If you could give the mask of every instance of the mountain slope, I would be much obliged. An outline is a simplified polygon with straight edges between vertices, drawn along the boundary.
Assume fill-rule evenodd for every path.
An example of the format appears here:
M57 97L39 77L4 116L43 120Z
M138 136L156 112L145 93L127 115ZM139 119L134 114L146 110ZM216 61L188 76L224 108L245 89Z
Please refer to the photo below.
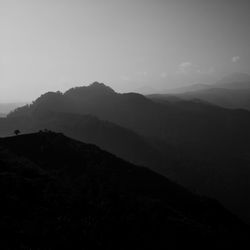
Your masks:
M142 249L178 249L185 246L194 249L209 249L213 248L232 249L245 243L248 228L216 202L205 198L198 197L163 177L145 168L135 166L99 149L95 146L78 142L59 134L48 132L42 132L34 134L24 135L0 139L0 180L1 190L0 194L1 204L0 227L2 238L2 246L6 249L66 249L77 247L92 249L96 248L125 249L129 247L136 247Z
M69 113L57 113L47 111L49 112L37 113L33 116L17 117L4 119L0 119L0 136L7 136L12 135L14 130L17 128L23 133L38 132L36 131L48 129L59 132L61 132L70 137L85 142L95 144L107 151L131 162L153 168L158 171L166 166L167 159L157 151L155 147L149 143L146 139L132 131L107 121L102 121L94 116L86 115L81 115Z

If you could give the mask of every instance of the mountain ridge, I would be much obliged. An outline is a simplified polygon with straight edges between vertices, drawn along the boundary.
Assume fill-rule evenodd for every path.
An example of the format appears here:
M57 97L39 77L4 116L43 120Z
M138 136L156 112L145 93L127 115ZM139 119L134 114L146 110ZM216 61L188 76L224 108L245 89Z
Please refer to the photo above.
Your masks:
M76 115L92 114L102 121L108 121L121 127L130 130L145 141L148 146L144 144L143 148L153 148L159 157L155 157L153 162L148 161L143 154L149 157L138 147L134 147L131 142L127 144L126 150L132 154L128 157L121 149L125 136L119 136L121 141L112 139L113 143L111 152L115 153L119 151L115 148L116 142L121 150L118 155L131 162L134 148L134 158L137 154L137 163L142 163L162 174L170 177L185 186L220 200L226 207L240 215L246 220L250 220L250 200L246 190L250 188L247 179L250 175L248 167L249 163L244 156L248 154L248 149L250 145L250 112L243 110L232 110L197 101L169 102L160 103L135 93L121 94L108 91L109 95L103 94L86 98L70 99L64 97L62 93L58 93L53 97L43 102L43 98L29 106L19 109L2 120L1 124L14 130L19 123L22 127L27 126L26 131L31 132L29 125L25 125L25 119L33 119L49 111L53 113L69 113ZM78 129L73 128L74 121L69 118L61 118L57 120L58 127L49 127L54 130L58 130L72 136L76 129L81 132L73 138L85 140L87 136L87 130L83 133L80 128L86 128L84 122L78 123ZM97 137L109 139L107 137L103 137L97 132L94 143L101 145L101 140ZM51 117L44 119L42 130L47 127L46 120L53 120L53 114ZM10 120L18 122L9 126ZM84 94L86 93L86 88L82 88ZM99 130L88 130L92 133ZM110 136L107 130L102 131ZM64 126L63 132L60 126ZM230 191L231 197L227 196Z

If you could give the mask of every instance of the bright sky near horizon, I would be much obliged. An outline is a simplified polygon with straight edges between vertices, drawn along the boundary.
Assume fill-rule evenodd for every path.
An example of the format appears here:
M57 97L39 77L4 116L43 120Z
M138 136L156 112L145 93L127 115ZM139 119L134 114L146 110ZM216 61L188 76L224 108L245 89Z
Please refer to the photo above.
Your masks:
M245 0L120 0L0 0L0 102L15 101L29 101L34 99L45 92L59 90L63 91L71 87L88 84L94 81L103 82L118 91L156 91L188 84L213 82L217 79L229 73L236 72L250 73L250 1Z

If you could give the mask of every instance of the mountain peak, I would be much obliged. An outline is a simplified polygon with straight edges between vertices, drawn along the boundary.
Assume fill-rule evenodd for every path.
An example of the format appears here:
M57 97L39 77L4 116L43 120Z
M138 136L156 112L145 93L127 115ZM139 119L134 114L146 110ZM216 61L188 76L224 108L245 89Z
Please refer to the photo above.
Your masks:
M102 83L96 81L91 84L87 86L84 86L72 88L65 92L64 95L65 96L77 98L90 98L94 96L97 96L111 94L115 93L115 91L113 89L106 85Z
M94 82L88 86L87 87L89 88L103 90L110 92L114 92L113 93L115 92L112 88L108 86L103 83L101 83L96 81Z
M103 83L101 83L97 81L94 82L89 85L90 86L99 87L97 86L101 87L99 86L105 86L105 87L107 86Z

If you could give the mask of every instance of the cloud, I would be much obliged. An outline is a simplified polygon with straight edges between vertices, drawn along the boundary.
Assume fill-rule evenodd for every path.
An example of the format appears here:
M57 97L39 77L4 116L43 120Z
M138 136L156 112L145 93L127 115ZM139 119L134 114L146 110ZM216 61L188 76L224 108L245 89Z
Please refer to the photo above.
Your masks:
M240 57L239 56L236 56L232 57L231 61L234 63L238 62L240 59Z
M193 64L190 62L183 62L178 66L178 70L177 73L184 74L185 74L191 71L193 67Z

